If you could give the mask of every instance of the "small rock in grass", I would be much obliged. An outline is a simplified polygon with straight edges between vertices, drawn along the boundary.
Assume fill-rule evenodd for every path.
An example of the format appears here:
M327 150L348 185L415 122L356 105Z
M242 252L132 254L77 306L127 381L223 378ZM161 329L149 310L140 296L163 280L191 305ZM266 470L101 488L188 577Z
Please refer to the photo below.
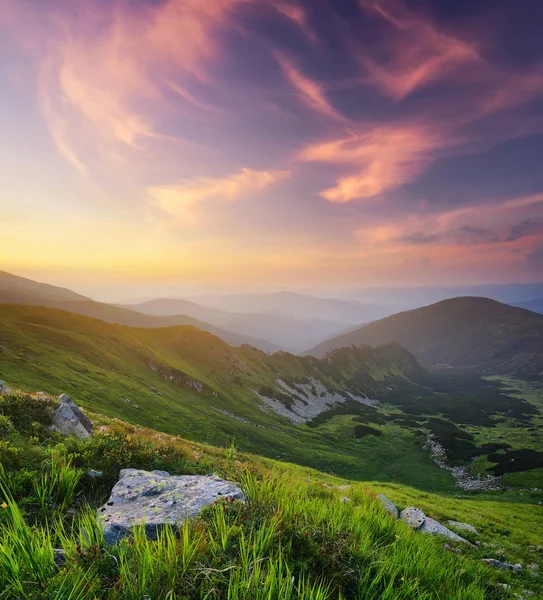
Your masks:
M408 507L400 513L400 519L408 525L413 528L417 529L422 526L424 522L426 517L422 510L412 507Z
M57 566L62 567L65 565L65 551L62 549L55 549L53 550L54 556L54 561Z
M454 528L454 529L466 531L476 534L478 534L478 533L477 529L473 526L467 523L458 522L453 520L448 520L447 523L449 526Z
M0 380L0 395L9 393L11 390L4 381Z
M90 469L87 473L88 476L94 479L99 478L103 476L103 471L99 470Z
M377 497L381 502L386 510L393 518L398 519L400 514L398 509L385 495L381 493Z
M83 413L76 404L72 401L68 395L62 394L58 399L60 403L53 416L53 424L63 435L70 436L74 436L80 438L88 438L91 434L93 429L92 422Z
M531 571L535 571L539 569L539 565L536 563L529 563L526 568Z
M521 572L523 569L521 564L513 564L505 562L492 558L485 558L481 560L487 565L506 570L510 570L514 572Z

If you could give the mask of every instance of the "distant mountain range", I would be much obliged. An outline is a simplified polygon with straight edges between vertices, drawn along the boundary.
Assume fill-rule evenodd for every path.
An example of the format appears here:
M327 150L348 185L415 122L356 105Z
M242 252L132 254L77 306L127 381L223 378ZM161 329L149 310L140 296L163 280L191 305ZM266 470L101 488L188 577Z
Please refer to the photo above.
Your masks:
M395 311L386 305L375 303L365 303L352 300L344 300L332 298L324 298L287 291L263 294L204 294L191 297L191 300L201 305L218 309L225 311L241 313L247 312L256 313L265 313L277 315L288 315L303 319L321 319L338 323L348 326L371 321L391 314Z
M349 327L357 326L378 314L382 316L385 311L372 308L369 312L365 306L339 300L323 300L315 297L286 293L281 293L251 297L245 296L227 297L198 297L199 302L183 299L157 299L124 307L149 315L160 316L183 314L206 322L218 327L244 335L269 340L277 347L294 352L300 352L320 340L343 332ZM227 307L223 309L206 305L206 302ZM333 314L335 320L321 316ZM242 312L243 307L253 311ZM239 312L232 311L237 307Z
M520 302L514 305L529 310L534 312L543 313L543 298L538 298L530 301Z
M333 349L347 346L367 344L373 346L395 341L415 355L425 365L445 365L455 367L472 367L485 374L509 374L528 379L543 379L543 315L522 308L510 306L487 298L465 297L441 301L429 306L399 313L376 321L352 331L325 341L306 352L320 358Z
M543 298L543 282L530 283L487 284L479 285L445 286L382 287L373 287L363 288L351 291L346 297L358 301L373 303L388 303L396 308L393 312L426 306L447 299L458 297L485 297L509 304L517 305L538 298Z
M95 301L66 289L41 283L0 271L0 303L34 305L58 309L102 320L106 322L134 327L155 328L179 325L189 325L216 335L231 345L249 344L265 351L272 352L278 350L277 346L268 341L228 331L191 317L181 314L160 317L147 315L125 308Z

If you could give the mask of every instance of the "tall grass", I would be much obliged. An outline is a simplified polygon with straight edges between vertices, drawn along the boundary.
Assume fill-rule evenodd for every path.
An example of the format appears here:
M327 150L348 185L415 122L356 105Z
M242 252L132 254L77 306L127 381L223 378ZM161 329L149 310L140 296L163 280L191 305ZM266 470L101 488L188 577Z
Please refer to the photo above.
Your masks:
M310 486L293 478L277 475L262 479L247 473L242 477L246 503L222 501L207 508L198 519L187 521L177 528L166 526L159 530L156 541L147 538L144 523L137 526L130 537L113 547L107 547L93 511L86 509L71 521L58 517L49 524L29 527L14 501L9 502L6 522L0 525L0 596L4 600L50 598L81 600L140 600L144 598L178 600L330 600L364 599L399 600L453 598L460 600L484 600L486 591L478 580L482 567L466 558L448 555L434 538L418 535L390 518L376 502L365 496L354 502L342 503L338 492ZM65 549L65 565L60 568L55 565L53 551L56 543Z
M52 452L49 460L45 461L42 476L33 482L34 493L39 503L41 508L45 511L51 508L51 504L55 503L62 509L72 503L74 499L76 489L82 475L82 471L73 467L70 460L65 458L59 452Z

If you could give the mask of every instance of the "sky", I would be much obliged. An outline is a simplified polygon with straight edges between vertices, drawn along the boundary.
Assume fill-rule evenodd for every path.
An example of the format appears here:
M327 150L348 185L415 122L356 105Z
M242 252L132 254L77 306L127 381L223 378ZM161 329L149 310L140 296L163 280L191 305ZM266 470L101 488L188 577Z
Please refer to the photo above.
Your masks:
M374 285L416 285L543 281L543 38L540 33L543 3L537 0L223 0L4 0L0 1L0 225L0 269L97 295L121 289L130 295L149 295L151 290L332 289Z

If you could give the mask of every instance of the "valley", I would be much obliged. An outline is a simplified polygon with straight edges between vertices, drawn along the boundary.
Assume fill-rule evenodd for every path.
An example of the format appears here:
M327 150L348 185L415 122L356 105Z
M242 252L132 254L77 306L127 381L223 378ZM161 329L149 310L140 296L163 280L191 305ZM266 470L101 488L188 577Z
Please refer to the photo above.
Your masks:
M215 336L188 326L137 328L111 324L59 310L0 304L0 373L10 386L51 394L68 393L88 409L200 442L225 445L232 441L244 451L304 465L348 478L400 482L427 490L453 493L456 488L451 472L434 463L426 446L431 434L445 447L448 464L468 467L482 477L489 476L510 453L532 451L526 463L517 462L513 470L502 473L507 488L541 488L541 408L535 383L526 397L512 379L506 391L502 382L453 369L424 369L410 352L393 343L374 348L365 346L336 349L323 359L280 352L270 355L249 346L232 347Z

